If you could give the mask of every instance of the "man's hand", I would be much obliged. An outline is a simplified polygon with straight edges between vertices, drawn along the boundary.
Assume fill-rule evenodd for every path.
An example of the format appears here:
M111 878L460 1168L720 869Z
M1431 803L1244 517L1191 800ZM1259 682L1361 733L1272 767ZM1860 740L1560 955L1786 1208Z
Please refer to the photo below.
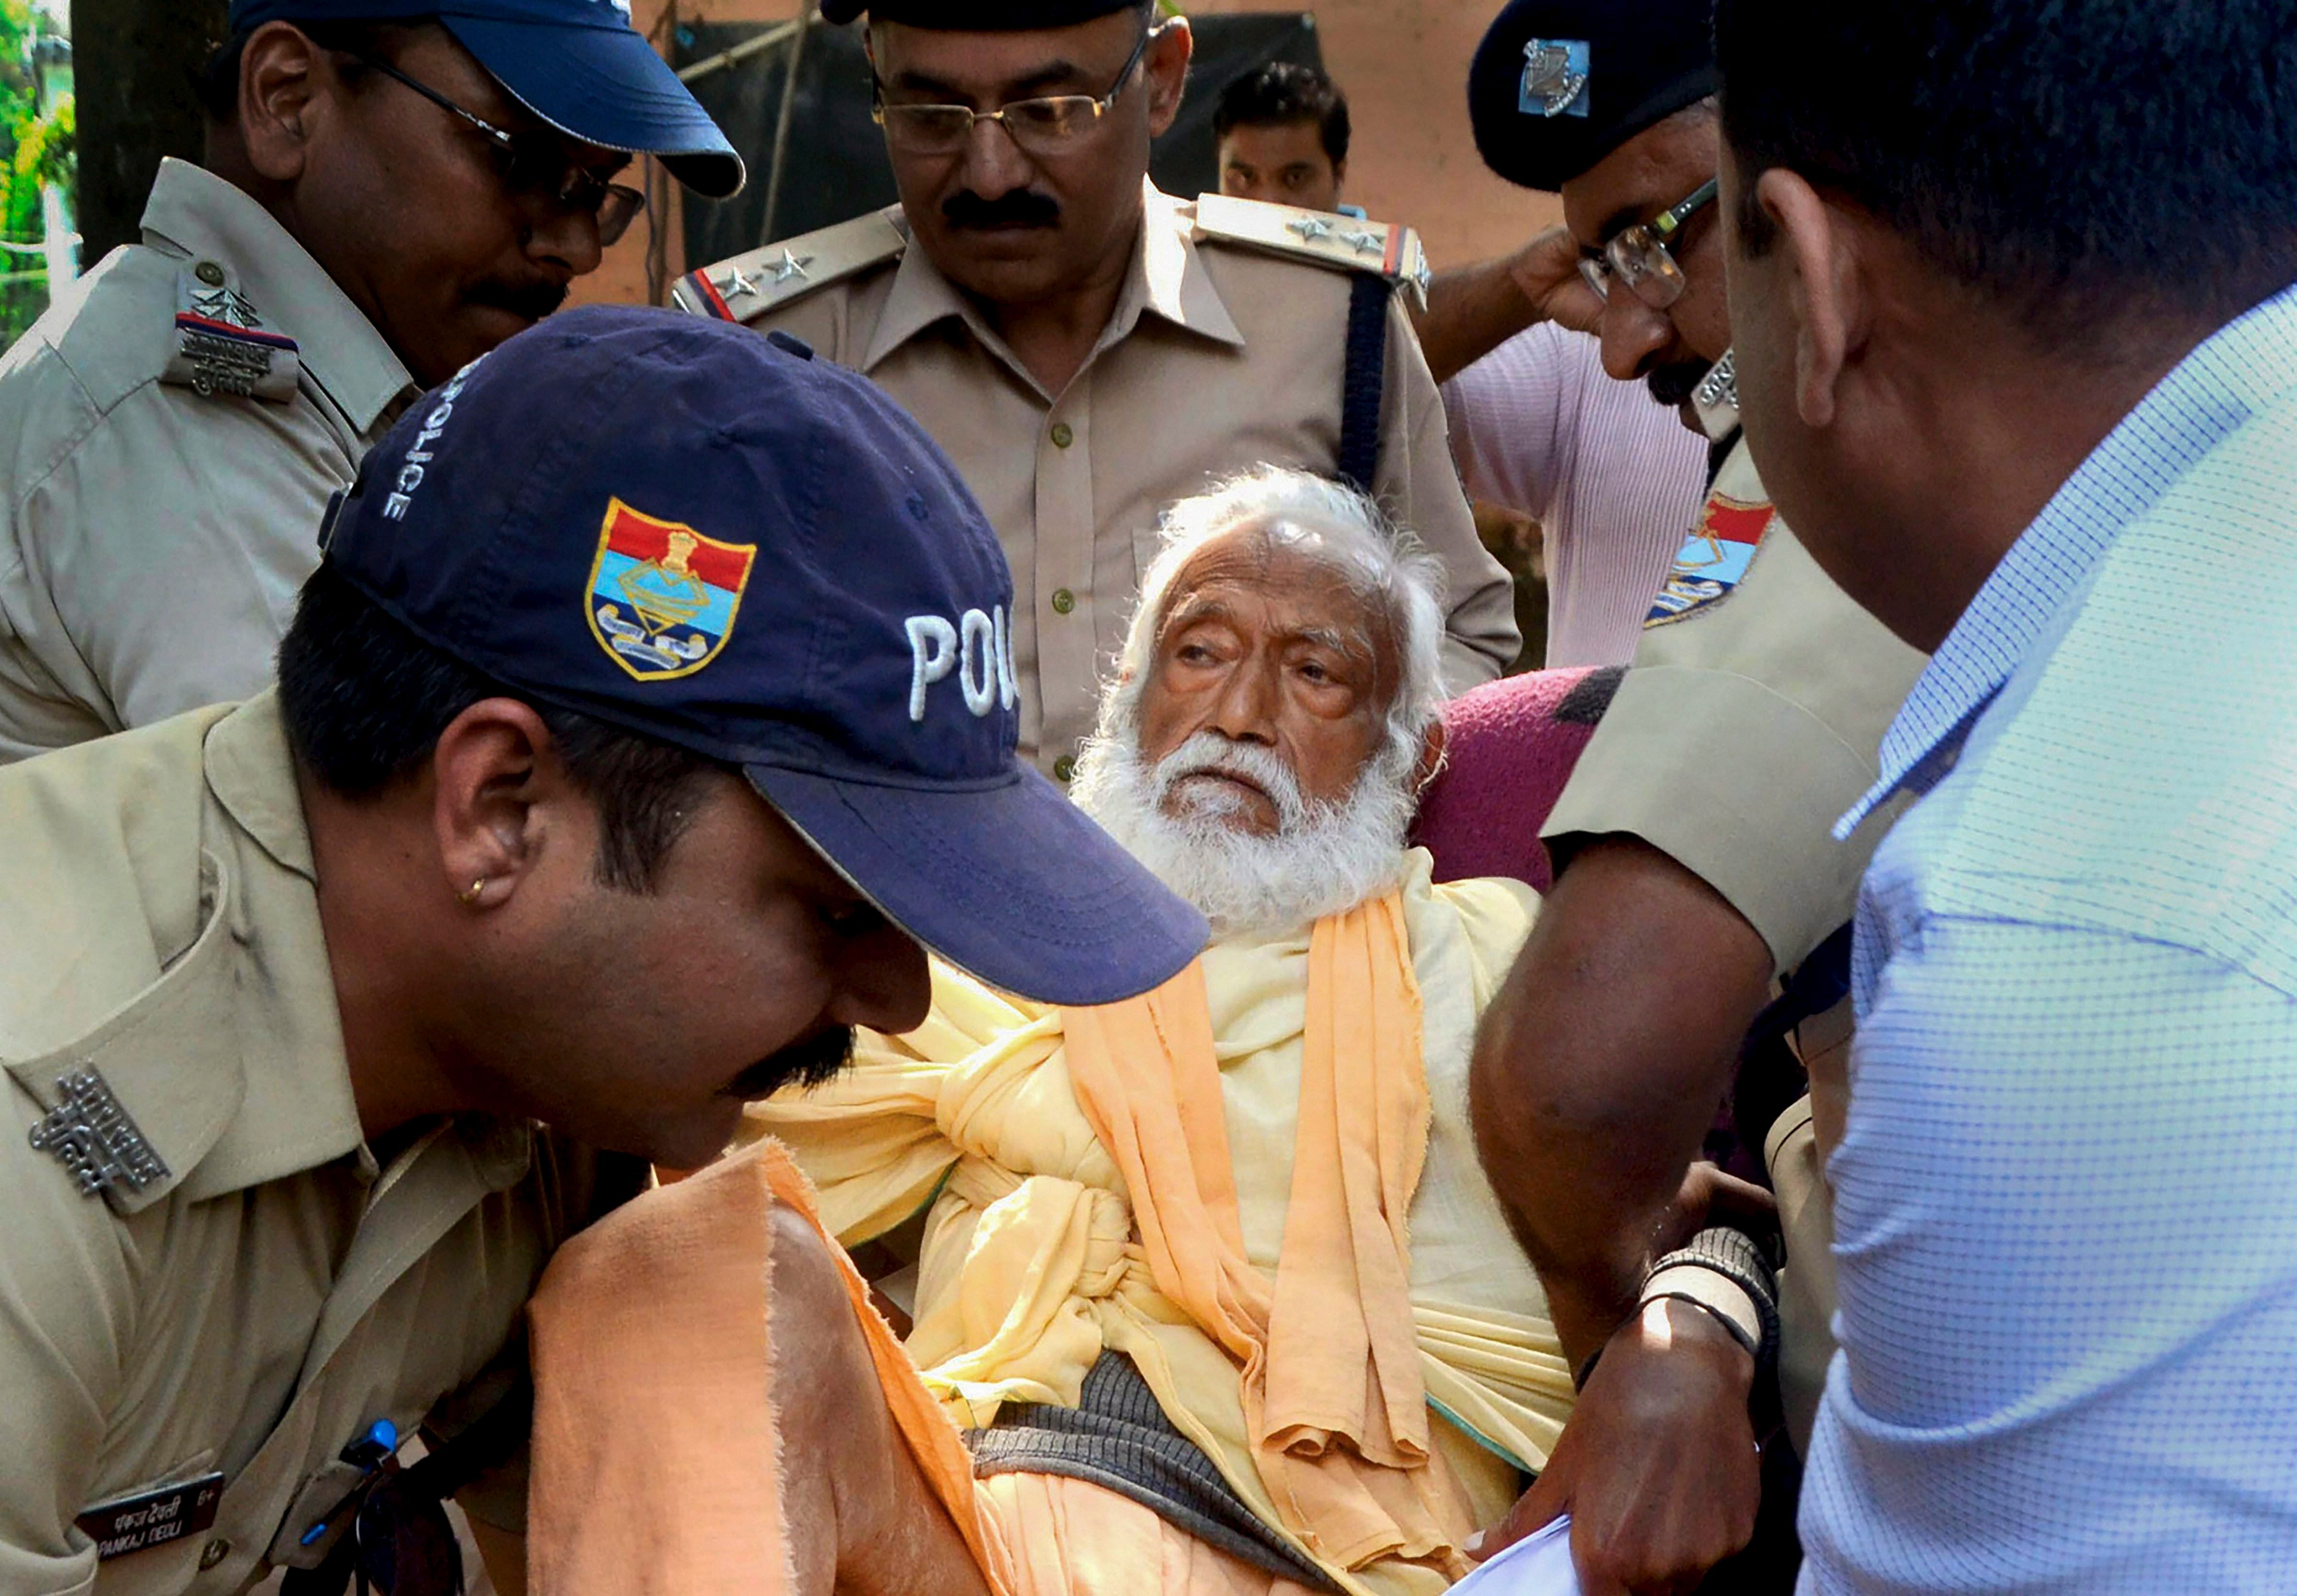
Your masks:
M1568 1511L1572 1516L1572 1550L1585 1596L1681 1596L1694 1590L1708 1570L1752 1540L1760 1498L1760 1459L1747 1408L1755 1367L1744 1350L1704 1312L1684 1303L1651 1304L1609 1341L1543 1474L1507 1516L1474 1550L1486 1558Z
M1571 330L1593 333L1600 325L1605 301L1587 285L1580 271L1581 248L1568 229L1558 225L1544 232L1508 259L1508 275L1541 320L1552 321Z
M1541 321L1552 320L1571 330L1593 333L1600 323L1604 302L1580 276L1578 246L1565 228L1549 228L1514 253L1437 274L1428 289L1426 307L1413 315L1422 349L1436 382L1444 383L1507 340Z

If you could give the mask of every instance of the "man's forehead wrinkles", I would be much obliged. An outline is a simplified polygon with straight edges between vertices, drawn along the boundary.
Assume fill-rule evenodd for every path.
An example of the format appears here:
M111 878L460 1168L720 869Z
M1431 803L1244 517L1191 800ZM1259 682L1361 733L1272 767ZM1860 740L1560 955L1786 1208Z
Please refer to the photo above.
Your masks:
M1269 621L1267 636L1280 646L1305 642L1368 663L1378 664L1388 633L1372 607L1343 584L1335 583L1336 595L1358 612L1356 625L1338 624L1327 620L1286 616L1282 612L1283 600L1262 596ZM1223 594L1199 587L1177 595L1168 606L1158 632L1165 638L1194 626L1212 622L1240 625L1239 608Z

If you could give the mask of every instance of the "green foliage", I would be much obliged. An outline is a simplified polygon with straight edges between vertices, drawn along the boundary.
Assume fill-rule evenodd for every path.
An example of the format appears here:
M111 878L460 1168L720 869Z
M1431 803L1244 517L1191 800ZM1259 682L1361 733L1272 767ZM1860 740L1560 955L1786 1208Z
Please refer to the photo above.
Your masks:
M76 152L76 103L73 95L61 95L52 109L24 124L12 161L14 178L36 187L51 185L69 189L74 179Z
M45 235L41 188L51 184L71 193L75 172L76 124L73 99L67 92L43 108L35 45L42 28L28 0L0 0L0 240L11 247L0 250L0 349L11 343L45 308L49 296L45 261L39 248Z

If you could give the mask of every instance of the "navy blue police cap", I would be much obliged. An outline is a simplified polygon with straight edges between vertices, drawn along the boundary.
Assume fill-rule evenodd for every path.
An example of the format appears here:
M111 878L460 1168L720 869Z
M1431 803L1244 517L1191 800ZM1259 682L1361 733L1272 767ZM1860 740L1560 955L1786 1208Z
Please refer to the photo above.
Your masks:
M866 12L874 20L941 31L1014 31L1063 28L1124 11L1140 9L1140 0L821 0L821 14L831 23L845 23Z
M1473 60L1469 87L1470 111L1478 152L1494 172L1522 186L1552 193L1587 171L1638 134L1717 91L1712 31L1713 0L1513 0L1491 25Z
M274 20L294 22L437 21L516 99L543 122L582 142L632 154L654 154L676 178L705 198L724 198L739 191L745 178L743 162L724 135L653 47L632 28L628 4L613 0L232 0L227 25L234 38Z
M953 466L921 428L876 387L787 337L654 309L598 306L564 312L513 338L417 403L367 458L324 533L326 563L428 644L532 698L598 718L743 769L758 792L890 918L946 958L995 986L1062 1005L1110 1002L1157 987L1187 966L1206 940L1206 925L1017 754L1018 690L1010 647L1012 580L998 539Z

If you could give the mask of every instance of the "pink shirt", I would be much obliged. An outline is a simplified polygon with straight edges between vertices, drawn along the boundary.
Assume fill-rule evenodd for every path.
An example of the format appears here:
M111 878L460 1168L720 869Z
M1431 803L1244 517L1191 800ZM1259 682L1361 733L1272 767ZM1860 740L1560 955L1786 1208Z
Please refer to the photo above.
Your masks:
M1470 498L1503 505L1535 516L1544 528L1550 605L1545 664L1549 668L1626 664L1634 657L1643 621L1695 520L1706 489L1708 443L1651 399L1643 383L1613 381L1601 368L1599 342L1592 337L1542 323L1512 338L1442 386L1453 451Z

